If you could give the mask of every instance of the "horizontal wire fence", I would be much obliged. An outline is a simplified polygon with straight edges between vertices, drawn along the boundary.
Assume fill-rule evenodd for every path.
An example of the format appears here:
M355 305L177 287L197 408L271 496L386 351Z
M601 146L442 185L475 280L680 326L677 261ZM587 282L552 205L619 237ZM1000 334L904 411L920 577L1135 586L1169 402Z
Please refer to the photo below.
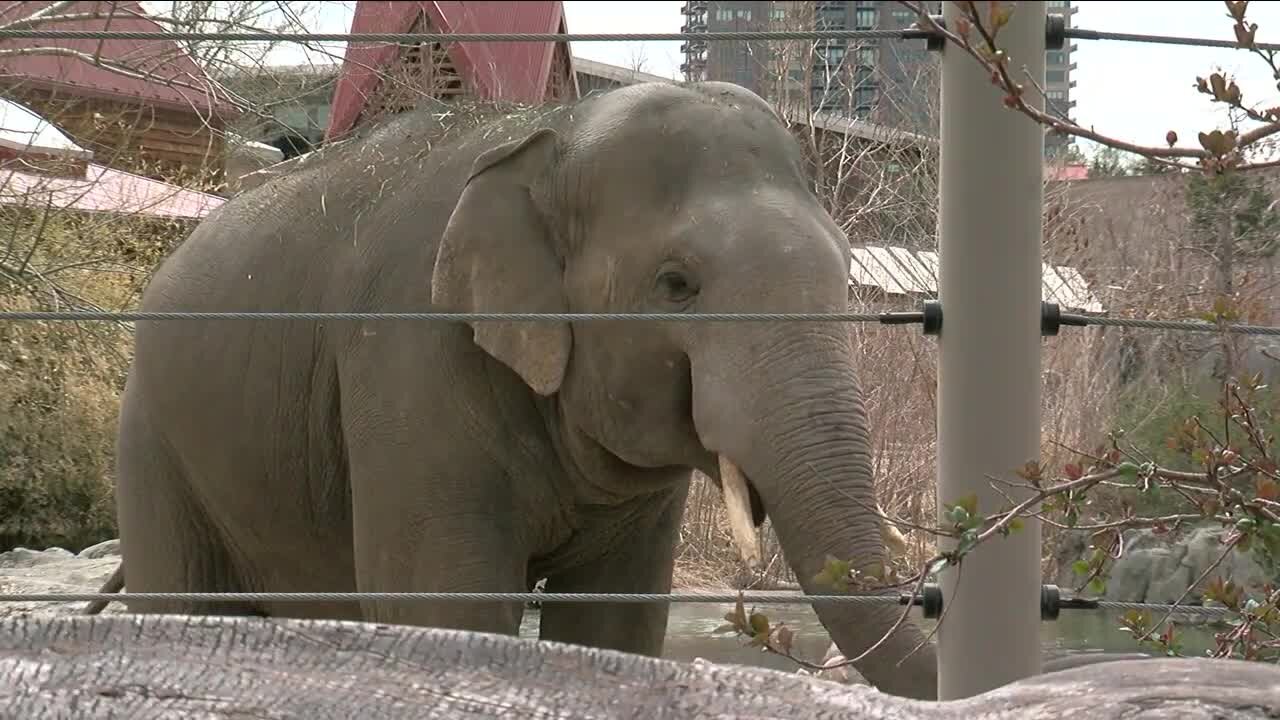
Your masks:
M0 29L0 39L181 40L329 42L596 42L663 41L906 40L935 38L934 32L915 28L890 30L721 31L697 33L346 33L126 31L62 30L8 27ZM786 593L677 593L655 594L613 593L362 592L340 593L309 592L295 593L99 593L0 593L0 602L75 602L144 600L296 602L373 601L517 602L716 603L789 604L804 603L907 604L911 596L905 593L812 595ZM0 321L90 321L135 322L187 320L345 320L368 321L391 320L465 322L504 321L597 321L725 322L804 321L903 324L903 313L467 313L285 312L197 312L24 311L0 313ZM1061 324L1079 326L1108 326L1188 332L1221 332L1250 335L1280 336L1280 327L1195 321L1104 317L1063 313ZM1067 39L1126 42L1241 49L1235 41L1148 34L1110 32L1067 27L1061 35ZM1086 605L1063 609L1143 610L1224 615L1229 609L1215 606L1088 600ZM1280 44L1256 43L1254 49L1280 52Z
M23 321L97 321L130 322L191 320L221 320L242 321L265 320L347 320L370 321L394 320L460 322L518 321L523 322L642 321L671 322L874 322L885 324L903 324L902 313L695 313L539 313L349 312L280 312L262 311L195 312L165 311L144 312L80 311L0 311L0 320ZM1080 326L1108 326L1193 332L1223 332L1249 335L1280 336L1280 326L1211 323L1202 321L1099 317L1073 314L1062 314L1062 324Z
M305 42L379 42L396 43L419 42L555 42L716 41L853 40L865 39L913 40L934 38L934 32L922 29L876 30L713 31L698 33L497 33L364 32L360 33L224 32L55 30L27 28L0 28L0 39L84 39L165 40L249 42L282 41ZM1151 34L1111 32L1068 27L1062 35L1065 39L1126 42L1234 49L1241 49L1235 41ZM1265 51L1280 51L1280 44L1258 42L1253 47Z
M129 601L134 600L196 602L351 602L369 601L390 602L491 602L558 603L597 602L624 603L722 604L741 602L755 605L804 604L906 604L910 595L903 593L861 594L855 593L835 595L784 593L744 593L652 593L460 592L229 592L175 593L157 592L135 593L0 593L0 602L36 601L63 602ZM1226 607L1199 605L1147 603L1097 600L1087 600L1083 605L1069 602L1063 610L1153 610L1191 614L1221 615L1231 611Z

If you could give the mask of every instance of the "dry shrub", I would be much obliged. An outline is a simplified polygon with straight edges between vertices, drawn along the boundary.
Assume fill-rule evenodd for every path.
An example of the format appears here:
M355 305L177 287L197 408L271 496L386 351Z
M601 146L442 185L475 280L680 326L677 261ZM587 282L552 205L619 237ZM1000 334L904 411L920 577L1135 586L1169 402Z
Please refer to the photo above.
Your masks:
M115 510L112 496L116 418L131 349L130 329L120 323L0 322L0 426L0 550L20 545L77 549L115 535ZM0 216L5 235L0 242L0 311L125 309L132 306L148 272L166 250L186 232L185 225L161 220L83 213L37 206L33 202L24 207L6 206Z

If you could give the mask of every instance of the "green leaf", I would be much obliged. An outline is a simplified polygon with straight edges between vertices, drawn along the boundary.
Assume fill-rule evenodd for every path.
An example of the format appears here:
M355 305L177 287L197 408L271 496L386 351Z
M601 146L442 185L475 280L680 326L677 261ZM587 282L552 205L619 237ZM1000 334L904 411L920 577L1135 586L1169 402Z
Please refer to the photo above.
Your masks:
M1072 565L1072 569L1075 575L1087 575L1090 571L1090 564L1085 559L1078 559Z
M1105 582L1100 576L1092 579L1088 586L1089 591L1094 594L1099 595L1105 594L1106 588Z
M828 555L823 570L814 576L814 582L841 591L848 589L848 582L851 566L851 562Z
M1132 609L1125 612L1121 619L1123 626L1129 629L1134 630L1140 633L1145 632L1149 625L1150 619L1146 612Z
M993 30L998 30L1007 25L1014 12L1014 7L1011 5L999 5L993 2L990 11L990 20Z

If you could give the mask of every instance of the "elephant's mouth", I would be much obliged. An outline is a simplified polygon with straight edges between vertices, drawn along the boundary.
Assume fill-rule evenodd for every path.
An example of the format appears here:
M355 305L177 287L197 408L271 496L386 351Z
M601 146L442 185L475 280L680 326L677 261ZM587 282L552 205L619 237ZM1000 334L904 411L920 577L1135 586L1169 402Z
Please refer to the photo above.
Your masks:
M761 562L760 547L756 530L764 521L767 513L759 493L739 466L722 453L719 457L719 466L722 496L725 503L732 537L743 559L751 569L757 569Z

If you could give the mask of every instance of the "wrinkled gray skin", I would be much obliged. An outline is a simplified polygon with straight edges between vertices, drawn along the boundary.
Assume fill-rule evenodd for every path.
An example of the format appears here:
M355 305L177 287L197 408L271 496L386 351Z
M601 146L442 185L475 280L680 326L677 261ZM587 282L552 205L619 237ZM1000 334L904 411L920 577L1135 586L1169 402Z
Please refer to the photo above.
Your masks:
M674 550L692 468L718 479L717 452L728 456L748 477L757 524L768 515L806 592L832 592L812 582L828 555L874 562L884 557L872 495L869 436L846 327L837 323L792 323L323 321L185 321L140 322L120 420L118 500L123 559L129 591L524 591L544 576L548 592L669 592ZM844 312L847 308L848 241L811 192L798 146L762 99L734 85L709 83L696 88L642 84L589 98L573 109L546 109L428 147L431 115L411 114L230 202L206 220L154 275L140 305L144 311ZM419 603L203 605L134 602L131 612L238 613L350 619L516 634L521 604ZM541 638L657 656L664 646L665 604L551 604L541 612ZM910 624L856 669L886 693L936 698L935 655L930 644L895 667L923 636ZM857 656L891 627L901 609L893 605L825 604L816 610L845 657Z
M673 662L602 650L456 631L298 620L116 616L106 617L17 618L0 622L0 720L105 720L119 718L325 720L458 720L493 717L676 720L728 719L833 720L1258 720L1280 718L1280 668L1268 663L1225 660L1164 658L1105 663L1027 678L966 700L932 703L889 696L865 686L850 687L805 676L747 667Z

